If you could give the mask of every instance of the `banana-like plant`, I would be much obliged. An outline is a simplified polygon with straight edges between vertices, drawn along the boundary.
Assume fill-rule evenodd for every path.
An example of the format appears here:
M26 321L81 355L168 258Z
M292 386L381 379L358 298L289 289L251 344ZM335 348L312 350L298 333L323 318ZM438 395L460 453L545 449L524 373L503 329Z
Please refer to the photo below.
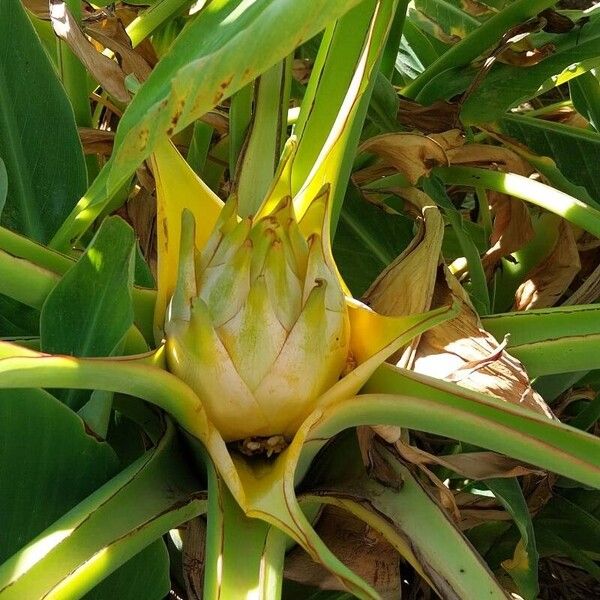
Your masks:
M382 314L352 296L333 258L331 238L364 117L392 26L401 28L407 1L371 0L362 3L320 2L297 11L288 10L291 1L210 3L181 35L135 95L121 121L112 158L51 242L60 251L80 238L143 159L149 157L157 187L157 292L129 286L134 313L118 352L69 356L67 350L33 349L8 341L0 341L0 388L67 389L72 407L74 390L95 390L79 412L95 433L104 432L113 402L143 430L151 448L75 505L0 565L0 599L80 598L162 536L205 514L206 530L194 549L190 532L182 533L187 554L202 557L185 569L189 591L203 574L203 598L275 598L281 595L286 553L296 545L336 577L340 585L361 599L399 593L399 580L390 585L359 576L360 564L338 558L318 533L323 507L338 507L376 532L443 598L508 598L512 589L500 583L411 465L380 437L363 444L344 432L358 427L387 426L439 435L491 450L595 488L600 487L600 443L595 437L532 410L396 365L398 353L427 331L459 316L466 301L451 295L443 306L402 315ZM113 239L125 240L127 227L111 216L103 224L78 262L3 231L2 250L19 246L18 259L5 252L2 262L7 277L2 292L49 311L61 285L85 281L83 269L103 270ZM244 87L256 78L252 119L245 121L245 140L232 158L233 190L224 203L189 165L169 138L236 91L229 110L232 141ZM282 105L275 101L287 86L286 54L327 25L293 135L282 144ZM245 72L238 66L226 77L230 47L243 47L249 36L272 35L273 23L290 13L300 38L276 43L277 56L257 57ZM521 594L532 597L526 576L532 556L521 546L511 573ZM239 39L216 33L199 48L189 44L198 30L230 26L237 18ZM452 183L478 174L451 163L436 170L439 178ZM509 17L515 21L551 3L514 2ZM440 247L415 274L414 278L436 277ZM536 356L527 359L526 351L541 335L515 344L514 352L535 370ZM509 316L487 318L486 327L499 336L508 328ZM35 399L49 411L69 410L42 391ZM129 244L118 268L130 274L135 260ZM32 288L11 283L22 269L31 274ZM332 74L341 55L346 57L340 73ZM590 210L578 206L589 229Z

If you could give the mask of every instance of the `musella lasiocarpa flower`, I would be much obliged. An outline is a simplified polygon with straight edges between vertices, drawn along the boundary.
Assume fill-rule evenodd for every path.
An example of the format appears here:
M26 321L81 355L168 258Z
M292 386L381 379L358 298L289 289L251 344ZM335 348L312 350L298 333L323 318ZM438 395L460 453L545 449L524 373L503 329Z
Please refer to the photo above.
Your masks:
M190 213L184 213L178 285L169 310L165 330L169 370L188 383L200 397L210 418L226 441L281 435L290 438L303 420L313 409L317 399L338 380L347 363L350 339L348 310L335 267L328 260L323 246L322 225L326 217L328 193L326 188L313 202L299 225L290 197L284 198L269 212L256 218L238 219L234 198L227 203L209 240L200 252L194 246L194 222Z

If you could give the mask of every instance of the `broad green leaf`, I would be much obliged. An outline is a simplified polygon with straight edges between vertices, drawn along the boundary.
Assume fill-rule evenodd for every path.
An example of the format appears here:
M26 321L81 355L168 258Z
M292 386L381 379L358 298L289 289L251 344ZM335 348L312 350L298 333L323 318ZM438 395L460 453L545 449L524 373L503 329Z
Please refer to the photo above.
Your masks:
M544 528L538 531L538 538L540 541L540 546L543 553L550 556L564 556L572 562L582 568L598 581L600 581L600 568L597 562L580 549L580 540L573 542L569 542L555 534L552 529Z
M591 16L591 21L581 29L576 27L570 33L538 36L538 43L552 43L555 47L555 52L534 66L522 67L504 64L495 65L465 102L461 112L461 119L464 124L473 124L489 122L497 119L510 108L529 99L538 93L565 82L594 67L600 62L600 13ZM448 69L430 81L419 93L418 100L425 105L441 98L449 98L467 89L478 70L472 67L462 68L449 65ZM486 24L492 23L491 18Z
M6 342L0 341L0 388L27 388L32 387L94 389L121 393L151 402L173 416L178 423L184 424L187 431L203 443L216 463L220 464L221 474L231 489L238 485L232 473L234 468L223 439L208 420L205 410L196 394L181 380L164 370L164 356L161 349L151 354L135 358L117 359L83 359L61 356L50 356Z
M460 71L462 67L469 65L483 54L492 50L506 32L512 27L522 23L535 16L541 11L554 5L556 0L517 0L489 19L469 35L447 51L418 77L402 90L403 95L426 104L443 97L451 97L455 92L455 87L456 71ZM440 83L435 86L430 85L426 101L421 99L420 94L433 80L437 80L441 73ZM465 90L472 77L471 75L464 86L457 91ZM453 75L447 77L451 70Z
M0 513L2 517L2 531L0 535L0 564L5 561L116 473L118 466L117 457L108 445L97 440L86 432L83 421L51 395L40 389L0 390L0 435L2 450L0 454Z
M592 553L600 557L600 518L579 505L575 502L557 494L550 501L542 510L536 518L536 527L549 529L556 535L569 543L574 545L583 551Z
M169 569L169 556L164 542L159 539L133 557L84 596L84 600L105 600L116 597L120 600L164 600L171 588L171 583Z
M175 133L254 79L356 4L357 0L346 2L327 2L323 0L299 4L290 0L274 3L267 0L236 0L206 7L176 40L167 56L159 63L127 109L119 126L116 143L116 157L111 180L116 182L122 172L130 172L151 152L157 136ZM244 70L238 69L241 58L246 66Z
M86 170L81 146L77 133L72 109L51 63L23 9L20 0L3 0L0 6L0 127L0 156L4 161L8 175L8 195L2 218L3 224L38 241L48 242L86 189Z
M441 29L446 36L455 37L461 39L465 37L474 30L481 24L480 20L469 14L463 9L464 3L456 0L415 0L414 6L430 20ZM414 23L418 24L416 18Z
M333 245L333 251L339 270L355 297L360 297L367 289L384 268L388 266L406 247L413 237L413 221L400 214L392 214L383 208L371 204L364 200L354 186L350 185L346 195Z
M5 165L2 159L0 157L0 214L1 214L5 204L8 188L8 181L6 169Z
M596 132L600 132L600 81L598 78L598 70L583 73L583 74L569 82L571 98L577 111L587 119L592 127Z
M510 136L517 139L539 154L552 157L563 175L574 183L585 187L595 201L600 204L600 133L584 129L571 127L563 124L523 116L511 115L502 119L499 124L503 131Z
M48 295L60 280L59 275L64 275L76 263L72 259L36 243L5 228L0 227L0 293L34 308L40 309ZM148 341L152 340L152 320L156 298L156 291L135 286L132 291L136 325ZM144 283L149 283L148 272L143 279L142 267L138 262L138 277ZM5 318L13 307L6 306L0 312ZM36 333L39 314L35 319L35 329ZM23 307L19 303L18 310L23 311Z
M206 511L205 495L200 492L199 483L185 462L173 425L169 425L158 447L148 452L55 522L27 546L19 551L0 567L0 595L3 600L50 597L74 599L81 597L98 583L170 529ZM153 578L143 580L130 571L129 580L138 584L137 598L157 600L167 594L168 578L164 575L169 565L163 552L159 563L153 565L163 573L161 584L163 589L148 589Z
M89 247L79 260L64 276L48 296L43 306L41 316L41 347L44 352L77 356L89 356L98 357L111 355L133 323L132 291L133 281L134 235L132 229L117 216L105 220ZM79 392L67 392L63 400L77 411L81 406L88 394Z
M507 570L517 585L519 592L525 600L535 600L539 591L538 578L538 554L531 515L517 478L503 478L499 479L487 479L484 484L493 492L496 498L512 516L520 533L521 538L517 544L512 558L503 562L502 566Z
M508 334L508 345L510 352L523 363L529 375L533 377L574 371L591 370L600 368L600 328L599 321L600 305L583 305L532 310L495 315L483 318L483 327L498 339L502 339Z

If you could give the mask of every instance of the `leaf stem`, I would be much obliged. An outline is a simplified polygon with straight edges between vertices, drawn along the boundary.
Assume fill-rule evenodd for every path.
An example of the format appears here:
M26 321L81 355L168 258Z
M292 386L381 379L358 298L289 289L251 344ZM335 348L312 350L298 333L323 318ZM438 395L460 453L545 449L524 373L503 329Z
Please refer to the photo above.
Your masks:
M539 182L513 173L506 173L478 168L452 166L454 167L441 167L434 169L434 173L440 177L445 183L471 186L476 188L483 187L516 197L536 205L562 217L595 236L600 238L600 212L577 199L563 192Z
M204 600L219 600L225 598L251 598L255 600L278 600L281 596L284 557L286 548L286 535L265 521L246 517L226 486L210 466L208 472L209 489L207 523L206 555L204 581Z

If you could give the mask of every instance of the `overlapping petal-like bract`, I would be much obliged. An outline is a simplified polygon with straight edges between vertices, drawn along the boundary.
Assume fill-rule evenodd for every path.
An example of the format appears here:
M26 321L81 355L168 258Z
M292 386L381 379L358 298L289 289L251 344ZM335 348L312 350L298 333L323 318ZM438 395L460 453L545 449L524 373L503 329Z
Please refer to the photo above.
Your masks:
M194 248L194 222L190 214L184 216L178 285L169 312L165 329L169 370L188 383L200 397L211 419L226 441L282 435L290 439L324 392L333 386L346 366L350 342L349 319L343 292L336 274L325 258L320 229L301 234L290 198L284 198L267 214L257 219L237 219L235 199L227 203L211 236L201 252ZM323 224L328 196L326 191L311 204L312 222Z

